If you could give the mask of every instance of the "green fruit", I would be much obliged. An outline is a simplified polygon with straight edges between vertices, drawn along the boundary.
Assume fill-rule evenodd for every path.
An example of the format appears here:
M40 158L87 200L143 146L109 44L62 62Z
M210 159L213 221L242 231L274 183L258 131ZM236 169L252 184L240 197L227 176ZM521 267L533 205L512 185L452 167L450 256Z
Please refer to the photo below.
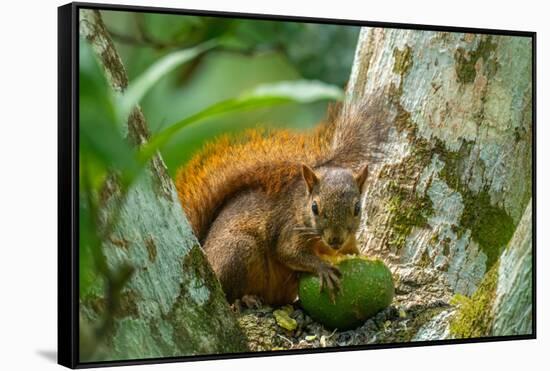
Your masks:
M336 295L334 304L330 299L327 289L320 292L320 280L317 275L305 274L300 278L299 287L299 296L302 307L312 318L329 328L344 330L356 328L367 319L391 304L394 294L392 274L382 261L369 259L361 257L352 257L341 260L337 265L342 275L340 279L340 289Z

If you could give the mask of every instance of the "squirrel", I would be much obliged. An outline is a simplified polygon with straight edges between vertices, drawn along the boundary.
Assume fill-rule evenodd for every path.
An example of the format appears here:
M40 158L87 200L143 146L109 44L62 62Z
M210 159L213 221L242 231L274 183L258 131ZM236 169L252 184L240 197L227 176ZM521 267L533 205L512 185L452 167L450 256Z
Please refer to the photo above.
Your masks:
M330 106L328 118L310 131L252 129L237 135L224 135L207 144L185 165L178 169L175 182L181 204L214 272L218 278L229 302L248 296L258 298L260 302L273 305L291 304L297 297L299 273L308 272L320 276L321 290L327 289L332 301L339 288L340 272L325 257L348 254L359 254L355 237L361 218L361 191L368 176L368 164L380 139L381 126L374 123L374 115L369 117L369 110L357 105L355 109L344 109L340 106Z

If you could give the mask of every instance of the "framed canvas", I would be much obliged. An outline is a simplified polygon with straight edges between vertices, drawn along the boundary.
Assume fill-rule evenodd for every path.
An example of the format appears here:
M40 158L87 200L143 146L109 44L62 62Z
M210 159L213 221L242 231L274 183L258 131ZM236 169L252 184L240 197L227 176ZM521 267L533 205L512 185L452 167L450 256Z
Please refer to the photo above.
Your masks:
M59 84L58 88L59 146L58 346L59 363L71 368L419 346L536 338L535 251L535 64L536 36L535 32L467 28L99 4L72 3L59 8Z

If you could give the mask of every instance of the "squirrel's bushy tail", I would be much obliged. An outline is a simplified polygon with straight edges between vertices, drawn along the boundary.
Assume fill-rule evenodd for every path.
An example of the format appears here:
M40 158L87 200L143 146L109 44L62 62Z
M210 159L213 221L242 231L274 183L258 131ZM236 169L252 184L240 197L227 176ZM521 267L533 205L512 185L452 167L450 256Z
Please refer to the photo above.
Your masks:
M263 189L268 195L283 191L301 173L301 164L306 164L312 167L327 166L342 166L356 170L366 162L371 160L372 149L379 136L371 127L372 123L365 121L364 110L353 111L338 107L332 107L327 122L321 124L313 131L301 132L286 130L277 130L253 129L237 135L224 135L209 143L185 165L179 169L176 175L176 186L181 203L199 241L203 242L210 225L224 204L238 193L248 189Z
M367 104L360 102L351 103L332 106L329 109L329 121L333 127L331 131L332 135L331 149L327 156L325 163L320 165L347 167L355 171L359 170L367 163L373 163L378 161L382 155L380 145L387 134L388 125L386 121L388 118L388 113L382 110L383 106L377 102L371 102Z

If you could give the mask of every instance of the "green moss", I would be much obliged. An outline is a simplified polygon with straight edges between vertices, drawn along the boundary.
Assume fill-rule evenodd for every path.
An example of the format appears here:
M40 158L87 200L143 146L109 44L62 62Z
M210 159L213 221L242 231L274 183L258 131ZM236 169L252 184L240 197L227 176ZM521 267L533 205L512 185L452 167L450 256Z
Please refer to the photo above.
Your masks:
M407 324L407 326L402 326L397 330L396 337L397 342L409 342L413 341L414 337L419 331L422 327L442 312L446 308L439 307L434 308L428 308L417 312L411 319Z
M393 72L403 77L409 72L413 64L412 51L411 46L410 48L407 44L403 50L399 50L398 48L394 48L393 52L394 62L393 68Z
M468 157L474 143L469 141L464 141L459 151L448 151L441 140L434 138L430 141L420 138L416 134L416 130L408 112L399 106L396 121L397 130L407 132L412 146L411 155L403 160L398 166L383 168L380 176L391 180L388 186L390 197L385 208L393 215L389 223L391 227L390 246L401 249L414 226L421 227L426 226L427 218L433 213L433 205L428 195L420 196L415 191L415 186L410 184L410 180L415 178L420 171L431 163L433 156L437 155L444 164L438 176L451 188L460 193L464 205L464 209L457 232L459 235L470 229L473 237L487 256L487 270L491 267L498 258L502 249L512 237L515 226L513 219L504 209L491 204L487 189L477 193L472 192L467 185L462 182L460 174L464 173L463 159Z
M492 306L495 296L498 278L498 264L493 266L488 272L473 296L469 298L456 294L452 301L459 306L458 312L450 323L450 332L456 338L477 338L491 335L491 331L493 320Z
M465 190L463 194L464 209L460 223L463 228L471 229L472 238L478 242L481 248L487 256L487 260L486 264L488 269L497 261L502 250L511 238L515 229L515 225L512 218L501 208L491 205L490 196L486 190L474 195L471 191Z
M417 175L425 168L430 165L433 156L435 152L430 142L422 138L417 138L414 124L411 124L404 128L409 132L412 142L412 150L410 156L401 163L401 170L398 175L394 174L390 175L393 181L389 183L388 189L393 196L389 200L389 208L393 215L391 222L392 226L392 239L389 244L398 248L402 247L414 227L426 227L428 219L433 213L433 203L427 194L419 195L416 191L416 181L411 185L411 180L416 179ZM402 120L411 122L404 114ZM431 179L427 183L426 189L430 187Z
M486 188L476 193L470 190L468 186L462 182L460 176L463 172L461 159L466 158L471 150L473 142L464 142L459 151L455 152L446 151L442 142L436 142L435 152L440 156L445 165L438 175L444 180L448 186L460 193L464 207L457 232L459 235L470 229L472 238L478 243L487 257L486 266L489 270L498 258L502 250L511 238L515 229L515 224L511 216L502 208L491 204L490 196Z
M433 203L427 194L419 195L416 191L416 178L423 169L430 164L433 153L433 149L428 141L416 136L416 128L408 112L398 105L398 114L396 120L397 131L406 131L412 146L411 154L400 163L396 165L387 165L381 170L380 177L389 179L387 189L389 196L386 205L386 210L392 215L387 225L391 228L388 242L391 247L398 249L402 248L414 227L425 227L429 218L433 213Z
M459 151L453 152L447 150L441 141L435 139L435 145L432 153L437 153L444 166L438 176L451 188L460 193L464 207L459 226L456 231L459 236L469 228L472 237L478 244L487 257L486 265L487 270L491 268L500 255L502 250L511 238L515 229L515 224L511 216L502 208L491 204L490 196L486 188L477 193L472 192L467 185L462 182L460 175L464 172L462 159L467 158L473 146L473 142L464 141Z
M401 77L399 84L391 83L389 88L388 95L390 102L394 104L398 110L398 114L395 121L397 130L401 132L402 130L406 129L409 131L414 131L415 126L410 118L410 114L400 105L400 99L403 92L403 82L404 78L410 71L413 64L412 50L407 44L403 50L399 50L398 48L394 48L393 52L394 62L392 71Z
M414 227L423 227L427 225L427 218L431 215L433 207L431 200L428 196L420 196L415 192L411 192L397 185L397 183L392 181L389 185L389 191L392 195L387 204L387 210L393 215L389 223L391 226L391 234L389 242L390 246L400 249L405 245L406 239L410 234Z
M399 104L396 104L397 114L394 122L396 129L400 133L407 132L408 136L408 139L412 141L416 136L416 127L415 123L411 120L411 114L406 110ZM398 96L400 96L400 93L394 92Z
M498 45L493 40L492 36L482 36L482 37L477 46L473 51L468 51L461 47L457 48L454 55L455 61L455 68L457 77L457 81L463 84L472 83L476 77L476 64L481 57L485 66L485 73L487 78L489 79L493 77L498 69L498 63L493 55Z
M428 268L433 266L433 261L430 257L427 249L425 249L421 256L421 258L418 264L421 267Z

